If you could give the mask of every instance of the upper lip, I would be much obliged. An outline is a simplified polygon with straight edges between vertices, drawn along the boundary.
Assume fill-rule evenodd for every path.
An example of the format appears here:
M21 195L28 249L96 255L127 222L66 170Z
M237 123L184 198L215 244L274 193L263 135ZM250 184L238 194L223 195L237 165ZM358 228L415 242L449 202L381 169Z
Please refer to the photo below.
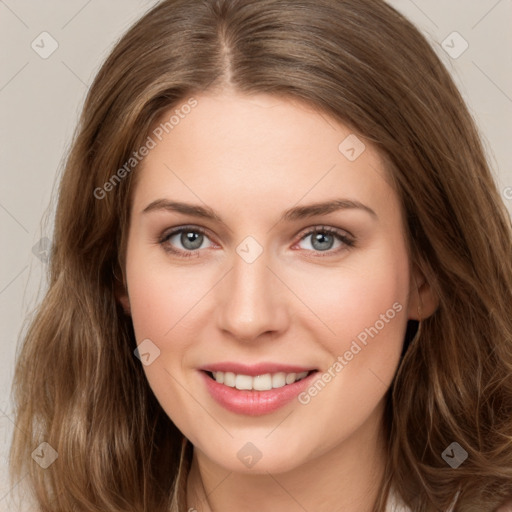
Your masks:
M268 362L268 363L263 362L258 364L250 365L234 362L219 362L206 365L198 369L209 372L215 372L219 371L251 376L255 376L267 374L272 374L281 372L288 373L298 373L315 370L315 368L293 365Z

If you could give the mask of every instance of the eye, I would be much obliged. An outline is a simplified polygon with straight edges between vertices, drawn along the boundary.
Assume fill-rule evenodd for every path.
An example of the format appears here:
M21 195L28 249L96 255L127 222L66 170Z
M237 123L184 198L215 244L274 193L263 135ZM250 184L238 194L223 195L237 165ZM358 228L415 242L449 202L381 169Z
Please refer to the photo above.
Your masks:
M186 257L198 256L196 253L198 249L202 249L205 241L209 240L207 236L206 231L201 228L193 226L184 226L165 233L159 242L166 251ZM213 244L211 244L206 247L209 247ZM180 244L182 248L179 247Z
M299 243L309 239L309 247L305 247L306 250L311 250L315 252L326 252L330 255L335 254L348 248L353 247L355 243L354 239L345 232L332 227L318 226L303 234ZM337 248L334 250L331 249L337 244Z
M165 233L158 241L163 247L166 252L172 253L182 257L199 257L199 249L202 249L213 246L207 235L205 230L196 226L182 226ZM336 228L321 226L317 226L302 235L297 245L309 239L309 247L301 248L314 253L326 253L326 256L336 254L355 245L355 241L353 237L347 233ZM202 245L206 242L210 242L206 246ZM317 256L325 256L322 254L317 254ZM332 250L335 244L336 248Z

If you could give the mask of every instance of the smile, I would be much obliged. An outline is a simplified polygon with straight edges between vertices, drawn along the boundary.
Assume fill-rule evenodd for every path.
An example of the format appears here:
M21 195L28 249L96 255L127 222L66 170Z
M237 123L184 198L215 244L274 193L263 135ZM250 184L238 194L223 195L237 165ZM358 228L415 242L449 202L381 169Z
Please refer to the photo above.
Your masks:
M218 371L210 373L211 376L217 383L240 390L251 390L262 391L280 388L286 385L292 384L306 377L310 372L306 371L298 373L288 373L280 372L272 374L269 373L261 375L254 376Z
M302 367L297 367L278 365L257 365L249 367L237 363L212 365L199 371L210 397L218 404L229 411L238 414L253 416L269 414L283 407L291 402L305 389L311 385L312 381L319 372L315 369L309 370Z

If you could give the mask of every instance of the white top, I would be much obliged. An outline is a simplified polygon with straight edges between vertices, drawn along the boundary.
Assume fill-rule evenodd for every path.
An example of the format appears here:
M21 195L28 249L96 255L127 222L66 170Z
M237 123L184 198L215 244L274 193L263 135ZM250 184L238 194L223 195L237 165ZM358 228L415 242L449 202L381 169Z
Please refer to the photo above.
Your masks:
M395 490L391 489L386 507L386 512L414 512L410 508L406 506L394 491ZM446 512L453 512L454 507L460 492L457 492L450 506Z
M386 507L386 512L413 512L409 507L405 506L393 489L391 489Z

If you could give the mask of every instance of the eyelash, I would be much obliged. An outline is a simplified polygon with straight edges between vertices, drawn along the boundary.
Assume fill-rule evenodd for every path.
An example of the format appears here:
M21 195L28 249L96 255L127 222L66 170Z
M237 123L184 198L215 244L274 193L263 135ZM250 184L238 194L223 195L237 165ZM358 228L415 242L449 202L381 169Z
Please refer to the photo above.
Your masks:
M331 256L343 250L349 249L355 246L355 242L354 238L335 228L323 226L316 226L301 235L299 242L308 237L309 236L319 233L331 235L335 237L345 245L345 247L341 247L336 250L316 251L311 251L317 254L315 257L324 257ZM182 226L164 234L158 239L158 243L163 246L164 250L169 253L175 254L183 258L197 257L199 250L187 251L177 249L170 245L165 245L174 235L186 232L198 233L204 236L208 237L208 233L204 229L197 226ZM324 251L326 255L321 254Z

